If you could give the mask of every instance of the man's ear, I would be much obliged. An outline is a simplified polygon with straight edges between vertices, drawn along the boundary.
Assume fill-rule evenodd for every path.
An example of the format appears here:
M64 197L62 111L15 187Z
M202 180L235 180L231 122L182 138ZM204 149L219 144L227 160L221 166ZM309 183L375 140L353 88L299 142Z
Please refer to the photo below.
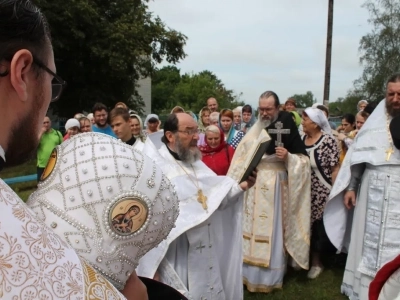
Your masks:
M174 134L170 131L166 131L165 134L165 136L167 140L169 143L174 142Z
M9 74L12 87L13 87L16 93L19 97L21 101L27 101L28 97L28 87L30 83L31 78L29 75L30 70L32 69L33 59L31 52L25 49L23 49L16 52L13 57L10 64L10 74Z

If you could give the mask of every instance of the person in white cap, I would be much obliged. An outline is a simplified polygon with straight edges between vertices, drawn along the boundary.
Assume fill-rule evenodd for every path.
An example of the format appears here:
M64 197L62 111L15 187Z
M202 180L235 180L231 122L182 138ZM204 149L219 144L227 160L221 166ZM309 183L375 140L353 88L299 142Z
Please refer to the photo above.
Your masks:
M80 131L80 124L79 120L75 119L76 118L72 118L68 120L65 125L66 135L65 135L63 140L65 141L71 137L79 133Z

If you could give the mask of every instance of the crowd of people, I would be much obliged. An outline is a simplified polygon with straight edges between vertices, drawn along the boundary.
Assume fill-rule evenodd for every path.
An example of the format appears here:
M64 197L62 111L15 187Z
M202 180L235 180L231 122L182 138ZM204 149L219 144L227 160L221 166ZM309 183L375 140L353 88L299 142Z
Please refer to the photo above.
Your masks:
M288 267L308 270L308 278L315 279L324 271L323 258L329 253L348 253L341 291L351 299L394 299L400 295L399 181L400 149L400 74L395 74L387 81L385 98L375 106L360 99L357 115L343 114L339 127L329 121L329 109L317 103L300 111L292 97L282 105L277 94L267 90L260 95L256 111L248 104L234 109L220 108L216 98L205 99L204 106L198 114L178 106L173 108L163 125L156 114L150 114L143 119L120 101L110 111L103 103L96 103L88 116L78 113L66 122L64 135L52 128L51 120L46 114L50 102L58 100L66 83L56 72L49 28L44 15L30 1L0 0L0 103L1 107L0 168L21 163L36 151L38 187L26 204L0 179L0 253L3 263L0 267L0 294L7 299L220 299L243 299L243 285L251 292L267 293L281 287ZM255 169L250 168L261 149L262 156Z

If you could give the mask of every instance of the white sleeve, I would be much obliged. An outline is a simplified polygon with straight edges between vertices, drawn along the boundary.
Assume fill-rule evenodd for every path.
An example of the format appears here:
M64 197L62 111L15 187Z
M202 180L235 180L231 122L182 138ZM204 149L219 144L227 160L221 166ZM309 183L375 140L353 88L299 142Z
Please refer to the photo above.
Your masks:
M236 203L236 201L238 201L244 192L239 185L240 184L235 184L237 185L233 185L231 189L227 194L221 203L218 209L221 210L225 209L227 207Z

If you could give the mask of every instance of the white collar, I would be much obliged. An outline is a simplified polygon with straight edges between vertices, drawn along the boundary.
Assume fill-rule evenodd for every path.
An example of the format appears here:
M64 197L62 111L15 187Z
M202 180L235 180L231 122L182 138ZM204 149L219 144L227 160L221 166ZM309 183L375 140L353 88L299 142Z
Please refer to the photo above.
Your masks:
M2 148L0 144L0 156L5 162L5 152L3 148Z

